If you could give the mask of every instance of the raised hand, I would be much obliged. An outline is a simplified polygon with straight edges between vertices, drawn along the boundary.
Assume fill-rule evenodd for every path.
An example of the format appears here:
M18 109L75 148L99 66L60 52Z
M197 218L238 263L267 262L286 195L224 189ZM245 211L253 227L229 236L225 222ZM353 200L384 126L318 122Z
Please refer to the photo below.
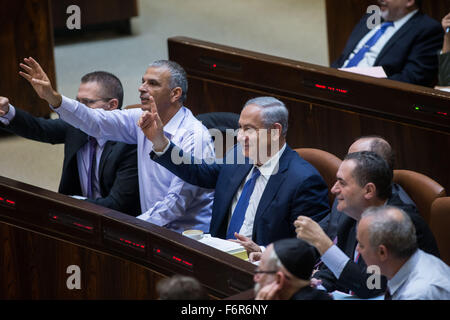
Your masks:
M141 129L146 137L153 143L153 149L156 151L163 151L169 142L169 140L165 137L163 129L164 126L159 116L155 102L152 96L149 99L150 111L144 111L139 119L137 124Z
M299 216L295 222L294 221L295 230L297 237L304 240L316 248L322 256L333 244L333 243L320 226L317 222L306 216Z
M441 23L444 30L445 32L447 28L450 27L450 13L449 13L442 19Z
M3 116L9 112L9 102L8 98L0 96L0 117Z
M31 57L24 59L24 63L20 63L20 67L25 71L20 71L19 74L27 80L31 84L33 88L40 97L45 100L50 104L55 107L59 107L61 103L62 99L61 95L54 90L49 79L37 61Z

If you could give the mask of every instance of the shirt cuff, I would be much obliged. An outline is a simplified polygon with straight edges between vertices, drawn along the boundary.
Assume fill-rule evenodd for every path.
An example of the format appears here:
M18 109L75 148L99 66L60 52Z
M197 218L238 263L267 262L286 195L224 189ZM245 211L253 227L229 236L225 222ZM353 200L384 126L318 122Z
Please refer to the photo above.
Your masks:
M333 245L322 255L321 259L326 266L331 270L338 280L345 266L350 259L349 258L344 252L335 245Z
M5 125L9 125L11 121L12 121L15 116L15 114L16 112L14 107L10 104L9 105L9 109L8 113L1 117L0 118L0 122L1 122Z
M165 152L169 149L170 145L170 140L169 142L166 147L165 147L163 151L158 152L154 150L153 145L152 148L153 152L159 157L165 154Z

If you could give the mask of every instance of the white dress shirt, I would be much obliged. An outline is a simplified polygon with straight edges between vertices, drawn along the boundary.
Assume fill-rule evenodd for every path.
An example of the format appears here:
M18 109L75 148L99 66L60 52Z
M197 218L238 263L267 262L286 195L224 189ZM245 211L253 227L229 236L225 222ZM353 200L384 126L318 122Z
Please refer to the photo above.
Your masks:
M419 249L418 249L399 270L392 279L388 280L387 284L393 300L450 300L450 267L440 259Z
M132 109L107 111L100 109L91 109L76 101L63 96L61 107L54 109L62 119L91 136L113 141L119 141L130 144L137 144L139 186L142 214L138 218L168 228L177 232L181 232L187 229L199 229L208 233L211 215L214 190L201 188L187 183L153 161L149 155L152 150L152 142L146 138L137 123L143 111L139 109ZM199 159L214 158L214 152L212 140L206 128L193 115L189 109L182 107L164 127L164 134L186 153L191 153Z
M272 175L278 171L279 160L286 147L285 143L282 148L272 157L268 161L258 168L260 171L261 175L257 178L253 192L250 198L249 203L242 226L239 232L242 235L251 238L252 236L254 221L257 209L261 198L269 180ZM248 174L245 180L241 184L237 192L234 196L232 201L231 212L229 215L228 226L231 220L231 216L237 204L246 182L250 179L255 166Z
M400 19L393 22L394 26L388 27L384 33L378 40L365 54L362 60L358 63L357 67L370 67L374 66L376 60L379 54L387 43L392 37L418 10L414 10ZM374 28L363 37L356 46L343 65L343 68L345 68L349 62L354 56L377 31L381 28L381 24L380 24Z

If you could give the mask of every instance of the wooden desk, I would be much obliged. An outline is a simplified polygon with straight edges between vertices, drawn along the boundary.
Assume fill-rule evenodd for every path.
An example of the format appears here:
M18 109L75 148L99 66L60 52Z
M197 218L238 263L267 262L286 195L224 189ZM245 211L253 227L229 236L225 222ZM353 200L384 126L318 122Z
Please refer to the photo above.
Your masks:
M450 190L450 94L428 88L385 79L377 79L302 62L267 55L184 37L168 38L169 58L181 64L188 74L189 86L188 98L186 105L193 110L194 114L219 111L240 113L243 105L249 98L265 95L274 96L282 100L290 111L287 142L294 148L302 147L317 148L333 153L340 158L344 157L351 143L359 136L376 134L385 137L391 144L396 152L397 168L413 170L427 175Z
M157 299L155 286L160 279L177 273L195 277L202 283L213 298L225 298L253 288L253 273L256 266L242 260L171 231L112 210L9 179L0 176L0 299ZM67 274L67 268L72 265L80 266L81 275L81 289L69 290L66 283L71 274Z

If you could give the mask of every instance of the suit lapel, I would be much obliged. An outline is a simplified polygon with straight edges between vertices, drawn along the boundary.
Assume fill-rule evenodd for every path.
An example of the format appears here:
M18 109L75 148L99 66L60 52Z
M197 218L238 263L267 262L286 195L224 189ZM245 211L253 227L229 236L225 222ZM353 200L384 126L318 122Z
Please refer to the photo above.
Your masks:
M280 186L286 178L285 172L288 168L291 157L290 153L292 150L287 146L280 158L279 163L279 167L278 172L270 177L268 182L261 197L256 213L255 218L255 222L259 220L266 210L270 204L280 188ZM255 240L255 229L256 223L254 223L253 230L253 237Z
M374 64L375 66L379 64L379 62L394 44L398 43L399 39L405 34L412 28L413 28L416 22L415 21L419 16L419 12L418 12L406 22L391 38L384 46L378 56Z
M366 24L367 19L365 19L364 22L360 28L355 29L355 33L349 38L349 42L345 48L345 52L342 54L346 57L345 58L343 62L347 59L353 50L365 35L371 31L367 27L367 22Z
M101 156L99 166L99 171L98 173L99 179L100 181L104 180L102 178L106 160L113 149L113 146L116 142L107 141L104 146Z

